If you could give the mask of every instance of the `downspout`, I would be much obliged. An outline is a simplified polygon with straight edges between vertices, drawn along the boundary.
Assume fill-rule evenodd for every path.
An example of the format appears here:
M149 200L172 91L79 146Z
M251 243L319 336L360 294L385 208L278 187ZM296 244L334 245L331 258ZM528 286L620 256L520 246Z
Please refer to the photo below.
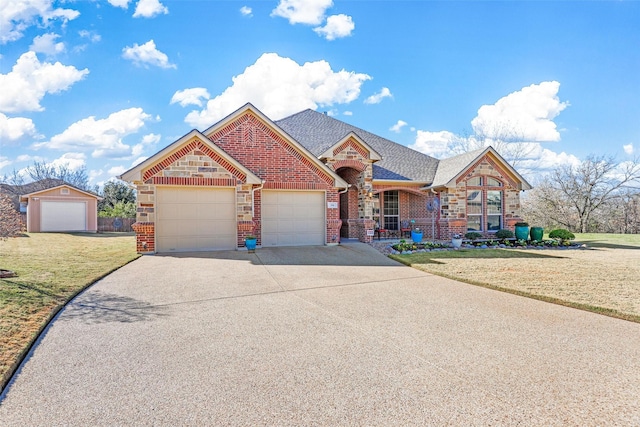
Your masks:
M435 241L436 236L435 225L435 220L436 216L440 220L440 202L438 197L438 193L431 187L430 189L431 193L435 195L435 196L438 201L438 205L437 203L438 208L436 212L436 209L432 214L432 237ZM440 234L439 225L438 227L438 235Z
M264 187L264 185L266 182L266 180L261 180L261 182L260 186L253 189L252 190L252 221L254 220L255 212L255 191L260 190Z
M347 188L344 189L346 190L340 191L339 190L338 194L343 194L347 192L352 185L353 184L348 184Z

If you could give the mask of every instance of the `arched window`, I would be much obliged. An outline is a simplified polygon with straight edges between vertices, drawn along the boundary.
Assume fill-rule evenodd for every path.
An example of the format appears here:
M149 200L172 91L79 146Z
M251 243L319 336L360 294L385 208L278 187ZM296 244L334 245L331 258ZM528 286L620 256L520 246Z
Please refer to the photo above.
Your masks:
M503 192L500 188L504 185L501 181L493 177L476 176L468 179L466 183L467 191L467 231L490 232L495 232L502 228L503 220Z

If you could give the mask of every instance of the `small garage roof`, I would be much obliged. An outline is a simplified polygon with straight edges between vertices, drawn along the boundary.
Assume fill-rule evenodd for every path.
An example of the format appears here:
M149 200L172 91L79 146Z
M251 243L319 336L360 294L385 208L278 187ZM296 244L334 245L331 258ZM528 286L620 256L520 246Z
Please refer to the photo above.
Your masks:
M67 184L64 184L56 186L36 191L31 193L25 194L20 196L20 202L28 201L28 198L36 196L43 193L49 192L56 189L63 188L67 188L83 194L97 199L98 200L102 200L103 198L93 193L83 190L71 185Z

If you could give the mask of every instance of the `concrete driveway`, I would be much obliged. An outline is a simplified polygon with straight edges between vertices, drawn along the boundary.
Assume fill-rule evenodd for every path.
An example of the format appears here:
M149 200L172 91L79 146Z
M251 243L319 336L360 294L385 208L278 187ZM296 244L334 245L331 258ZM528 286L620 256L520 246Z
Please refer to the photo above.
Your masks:
M542 425L640 425L640 325L455 282L396 264L366 245L353 244L336 247L262 249L255 253L227 252L173 256L145 256L106 277L72 302L50 326L4 395L0 405L0 426L66 425Z

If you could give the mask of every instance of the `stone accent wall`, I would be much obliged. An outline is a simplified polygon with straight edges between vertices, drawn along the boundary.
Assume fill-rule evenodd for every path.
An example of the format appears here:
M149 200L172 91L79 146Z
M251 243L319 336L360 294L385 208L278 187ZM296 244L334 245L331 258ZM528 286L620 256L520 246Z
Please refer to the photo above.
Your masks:
M503 187L495 187L503 192L503 228L514 229L514 224L521 220L520 191L516 183L509 174L505 172L492 157L484 156L468 169L465 174L460 177L456 183L456 188L447 190L440 193L441 214L439 224L439 231L442 239L448 239L450 235L455 233L464 235L467 231L466 212L467 186L467 179L480 176L485 180L490 177L498 180L503 183ZM484 201L486 201L486 192L491 187L482 187ZM486 237L490 237L493 233L484 232Z
M154 176L161 177L186 177L209 178L221 178L234 179L233 175L221 165L208 156L200 149L194 149L186 155L180 158L165 168L157 172Z
M137 184L137 207L136 218L138 223L155 223L155 204L156 200L155 193L155 185L149 184Z
M333 151L333 157L326 160L326 164L336 172L338 169L350 171L345 173L350 174L342 176L346 181L356 187L358 191L358 199L357 212L353 212L349 206L349 218L366 218L371 219L373 215L373 205L368 197L368 193L372 190L373 170L369 152L354 138L350 138Z

